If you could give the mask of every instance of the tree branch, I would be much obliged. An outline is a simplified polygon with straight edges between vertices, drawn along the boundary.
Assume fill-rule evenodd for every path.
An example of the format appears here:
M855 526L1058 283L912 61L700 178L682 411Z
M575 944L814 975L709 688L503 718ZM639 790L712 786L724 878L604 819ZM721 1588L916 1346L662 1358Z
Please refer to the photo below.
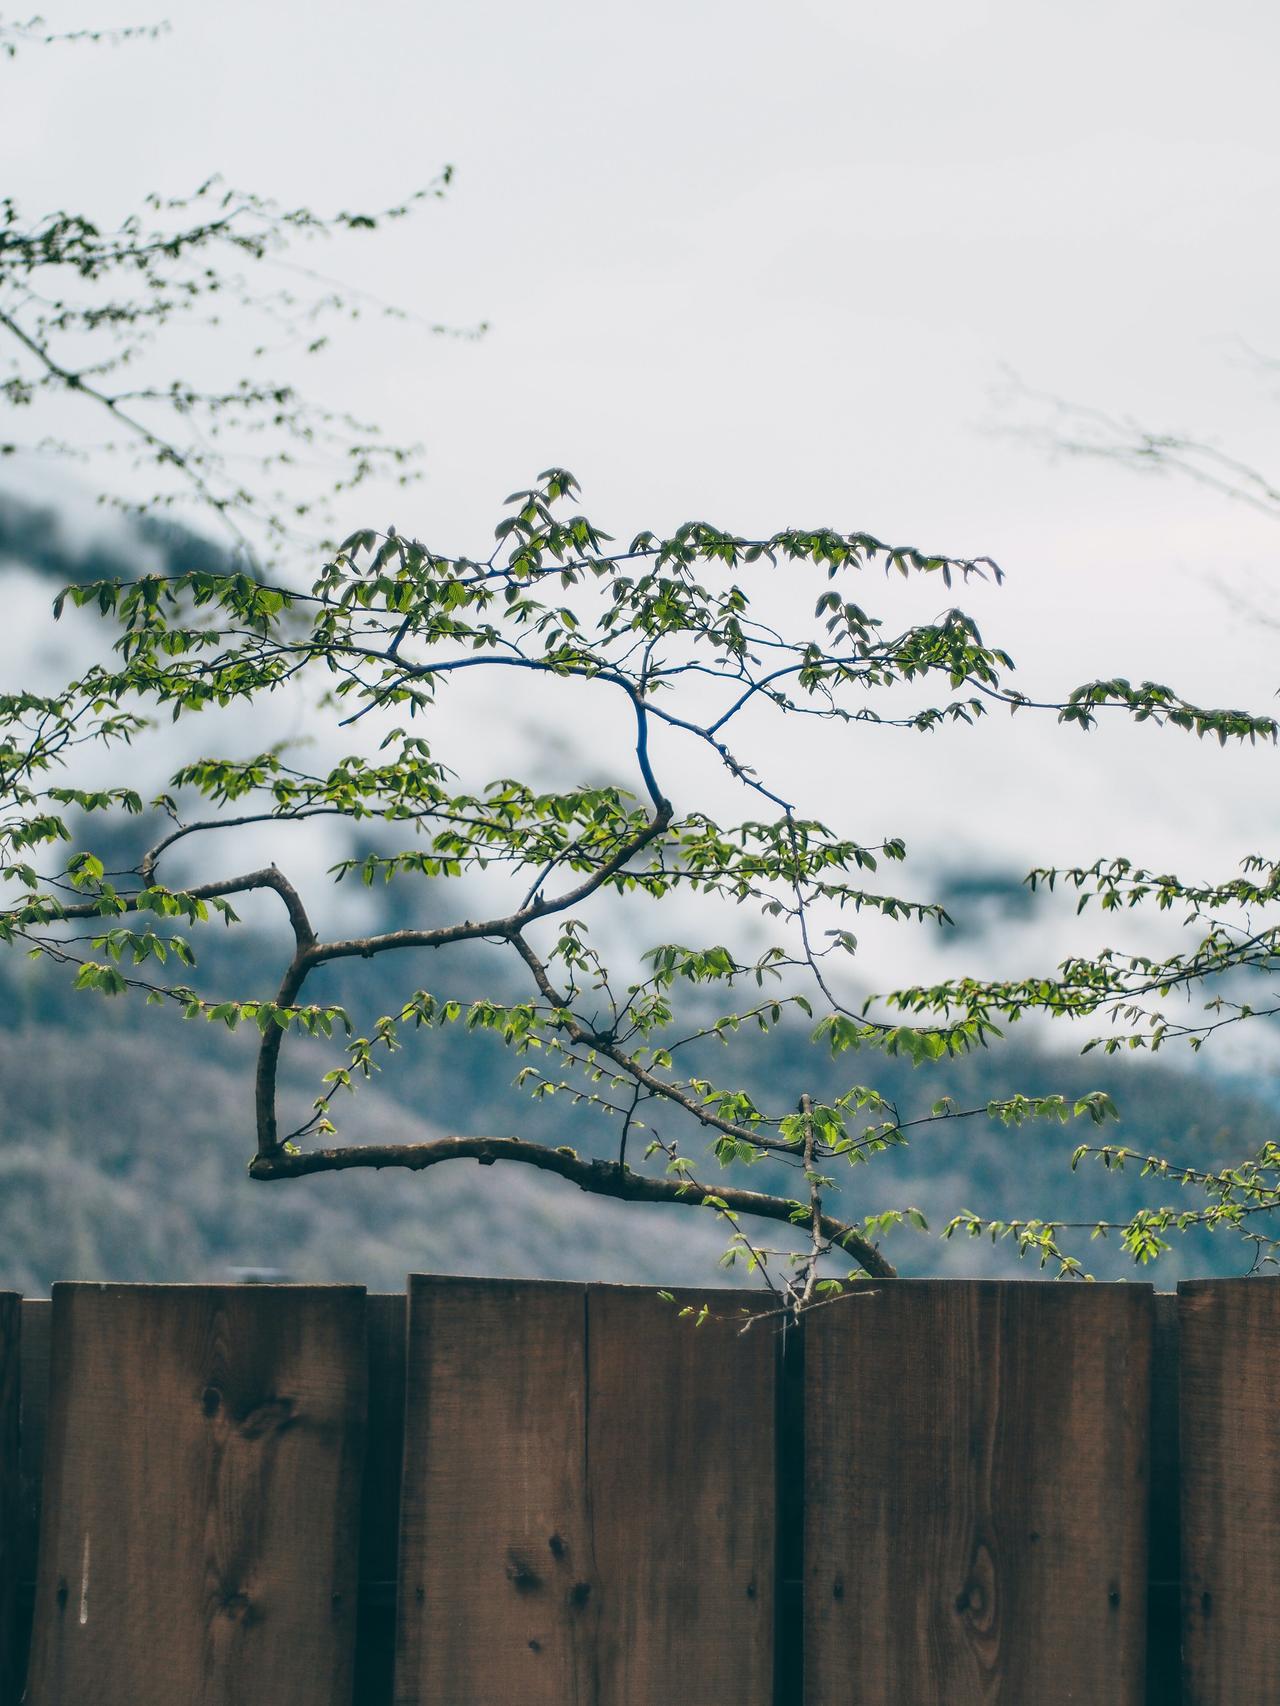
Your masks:
M467 920L460 924L426 929L405 929L364 937L315 944L308 953L311 965L333 959L358 956L367 958L384 951L401 948L445 946L461 942L493 938L512 939L528 924L563 911L592 896L634 856L663 833L672 820L671 802L661 798L653 818L639 831L625 841L612 856L575 887L549 899L532 899L511 915L479 922Z
M309 948L315 943L316 937L298 892L278 868L273 865L238 877L189 886L171 892L196 900L221 899L229 895L263 889L271 889L278 893L283 901L299 948ZM69 903L51 902L56 908L46 922L53 923L69 919L101 918L105 921L117 913L114 905L105 913L99 901ZM122 913L138 911L138 895L119 895L114 898Z
M609 1060L636 1083L654 1095L681 1108L705 1127L750 1143L761 1149L795 1154L797 1143L772 1137L752 1127L730 1121L715 1113L679 1086L660 1077L608 1037L596 1034L574 1018L565 997L552 986L546 966L518 931L512 931L508 939L528 967L540 992L550 1005L566 1013L564 1029L573 1042Z
M231 535L235 545L244 551L247 560L252 564L254 557L248 540L230 512L231 500L215 493L189 457L173 444L159 436L141 421L123 409L117 399L87 382L82 374L62 366L40 342L30 336L13 317L0 309L0 326L11 333L44 367L48 373L69 391L81 395L98 404L148 447L159 463L174 467L189 483L203 503L215 514Z
M270 888L279 894L283 901L295 939L295 950L275 997L277 1007L291 1007L315 962L313 957L317 939L299 893L275 865L236 878L193 886L177 892L198 900L223 898L231 894ZM262 1035L255 1072L255 1105L259 1154L270 1153L278 1144L275 1098L278 1059L284 1032L273 1023ZM53 921L75 918L107 918L120 914L103 913L99 904L91 901L64 906L59 904ZM119 896L120 907L126 914L138 911L138 896Z
M154 881L155 866L163 853L180 840L190 835L216 829L241 827L265 822L286 823L299 822L318 815L346 815L340 806L307 806L291 812L262 812L181 824L146 851L138 869L142 881L149 885Z
M364 1145L302 1152L279 1151L255 1157L249 1168L250 1177L262 1182L358 1168L401 1167L419 1171L450 1160L471 1159L488 1166L500 1161L520 1162L565 1178L583 1190L624 1201L679 1203L697 1207L710 1198L714 1207L722 1203L730 1211L804 1227L808 1220L793 1221L797 1202L725 1185L714 1189L675 1178L658 1178L639 1174L615 1162L583 1159L570 1149L553 1149L515 1137L449 1137L416 1143ZM818 1235L846 1252L872 1276L894 1278L897 1270L857 1228L822 1214Z

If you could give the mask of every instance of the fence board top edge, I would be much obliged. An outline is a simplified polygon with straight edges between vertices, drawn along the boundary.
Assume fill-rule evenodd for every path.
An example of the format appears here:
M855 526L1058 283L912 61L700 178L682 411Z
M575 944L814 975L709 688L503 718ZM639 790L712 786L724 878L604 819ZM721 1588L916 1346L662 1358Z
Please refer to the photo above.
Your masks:
M405 1284L410 1287L425 1284L448 1286L481 1285L502 1286L535 1286L551 1290L572 1291L582 1291L586 1289L586 1282L581 1281L510 1276L447 1274L425 1271L408 1273Z
M645 1282L622 1283L496 1276L480 1276L425 1273L412 1273L407 1276L407 1287L410 1292L418 1288L437 1287L442 1289L472 1287L499 1289L508 1288L542 1292L549 1295L575 1293L582 1296L606 1294L613 1296L656 1297L665 1291L679 1300L716 1300L723 1304L741 1303L744 1309L754 1309L760 1304L776 1304L775 1295L766 1288L705 1287L677 1284L667 1285Z
M1058 1281L1054 1279L930 1277L895 1277L890 1279L868 1276L842 1282L848 1294L864 1293L938 1290L1040 1293L1047 1295L1111 1295L1123 1293L1141 1297L1173 1294L1156 1292L1153 1282L1127 1280L1090 1282L1084 1285ZM743 1295L760 1295L753 1291Z
M655 1281L651 1282L621 1282L555 1279L535 1277L451 1274L428 1272L412 1272L407 1277L408 1284L423 1283L446 1285L513 1285L577 1291L598 1290L639 1294L655 1294L664 1289L679 1294L715 1295L748 1299L773 1296L766 1287L704 1287Z
M300 1291L339 1294L369 1295L365 1286L352 1282L283 1282L267 1284L231 1280L199 1282L160 1282L90 1281L55 1281L53 1288L54 1293L65 1291L141 1294L147 1292L169 1293L253 1292Z
M1280 1284L1280 1275L1255 1274L1247 1276L1238 1276L1194 1278L1178 1282L1176 1293L1178 1297L1215 1292L1231 1292L1246 1288L1252 1290L1263 1289Z

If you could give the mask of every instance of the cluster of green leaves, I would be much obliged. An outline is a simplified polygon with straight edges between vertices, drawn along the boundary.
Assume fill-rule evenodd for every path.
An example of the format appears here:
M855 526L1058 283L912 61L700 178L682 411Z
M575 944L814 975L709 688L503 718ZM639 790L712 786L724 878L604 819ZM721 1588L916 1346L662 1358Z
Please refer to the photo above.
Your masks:
M1106 1045L1158 1046L1173 1027L1160 1003L1172 993L1270 960L1271 930L1242 933L1224 915L1276 899L1276 866L1260 858L1228 885L1200 887L1113 861L1083 871L1032 873L1033 887L1067 884L1109 910L1143 903L1222 915L1188 953L1153 959L1107 951L1022 980L951 979L851 1005L841 971L859 947L842 911L946 928L945 908L880 887L880 869L902 863L907 848L892 832L855 839L795 803L746 753L763 716L928 730L942 720L976 721L993 704L1024 712L1036 703L1005 683L1013 663L959 610L894 632L848 595L870 569L955 583L996 566L894 547L866 533L790 530L751 540L703 523L636 535L625 548L573 507L577 483L556 467L511 498L488 557L452 556L392 530L353 533L306 588L239 573L194 572L76 585L65 602L100 614L116 642L58 696L0 701L3 874L16 894L0 918L4 938L77 968L81 987L174 999L189 1015L259 1025L258 1168L318 1133L337 1135L332 1097L368 1078L409 1029L459 1024L497 1036L521 1060L520 1079L537 1098L565 1094L620 1124L618 1177L637 1128L678 1184L731 1223L731 1253L767 1268L769 1252L749 1239L729 1198L700 1181L684 1145L697 1132L720 1168L769 1164L800 1172L802 1196L775 1199L776 1216L809 1229L801 1293L812 1300L821 1259L840 1250L866 1266L883 1236L924 1217L895 1206L832 1221L839 1167L861 1165L939 1123L983 1115L1009 1124L1111 1116L1110 1098L1017 1095L964 1111L943 1100L912 1119L867 1084L815 1104L803 1084L780 1086L773 1107L707 1071L711 1045L803 1018L828 1057L866 1049L925 1063L986 1045L1024 1014L1116 1021ZM136 738L146 717L185 718L287 700L328 718L326 762L308 772L277 746L206 754L171 771L149 803L170 822L129 873L111 873L80 835L97 817L143 811L133 779L89 790L52 785L47 774L89 739L113 748ZM275 1113L275 1065L284 1033L351 1026L344 1010L301 1002L305 980L331 961L482 940L502 946L530 983L528 998L446 996L421 988L350 1040L303 1126L282 1135ZM620 713L614 779L547 788L509 774L464 789L446 763L448 689L479 669L495 684L575 681L594 700L601 726ZM178 841L317 818L338 819L355 842L330 875L395 885L422 922L325 941L316 935L302 898L276 866L180 890L160 886L156 868ZM196 924L250 888L277 891L295 937L276 995L212 999L160 977L168 960L195 961L190 935L120 922L133 913ZM1275 735L1267 720L1192 709L1161 686L1107 681L1054 706L1062 721L1088 726L1104 707L1230 739ZM685 896L755 912L769 939L746 955L726 937L642 944L650 903ZM1022 1252L1079 1273L1060 1220L995 1221L964 1210L944 1231L1012 1239ZM699 753L746 794L752 814L723 824L684 779ZM775 576L813 612L786 634L757 613ZM1177 1219L1153 1211L1121 1232L1135 1260L1150 1260ZM612 968L595 942L588 912L627 918L632 949ZM70 844L75 850L59 871L39 875L35 855ZM81 954L72 920L103 919ZM892 695L910 686L916 702L900 712ZM449 885L465 885L447 923Z
M987 1218L965 1209L950 1220L942 1233L946 1239L962 1233L974 1238L1013 1242L1021 1255L1035 1255L1041 1268L1054 1264L1061 1276L1080 1277L1085 1273L1081 1259L1065 1247L1065 1236L1085 1233L1092 1240L1116 1237L1125 1253L1141 1266L1154 1262L1173 1246L1167 1234L1186 1233L1196 1228L1236 1233L1252 1251L1250 1267L1280 1265L1280 1242L1261 1229L1264 1220L1280 1210L1280 1147L1268 1141L1257 1153L1234 1165L1210 1170L1176 1163L1165 1156L1141 1152L1118 1145L1079 1144L1072 1154L1072 1170L1091 1157L1112 1173L1135 1167L1142 1177L1170 1182L1205 1199L1201 1207L1166 1205L1138 1208L1124 1220L1007 1220Z
M1074 690L1060 713L1062 721L1092 727L1100 710L1119 708L1131 711L1135 722L1151 721L1193 733L1200 738L1211 735L1224 747L1230 740L1276 742L1279 725L1276 719L1237 709L1209 708L1189 702L1167 686L1148 681L1135 687L1127 679L1119 678L1088 683Z

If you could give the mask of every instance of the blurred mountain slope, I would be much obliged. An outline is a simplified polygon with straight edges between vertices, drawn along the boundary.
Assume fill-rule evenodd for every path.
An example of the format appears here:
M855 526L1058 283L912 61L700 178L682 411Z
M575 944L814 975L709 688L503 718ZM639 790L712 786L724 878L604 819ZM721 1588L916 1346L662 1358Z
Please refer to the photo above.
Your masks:
M0 1284L39 1294L57 1279L217 1279L233 1268L274 1268L300 1280L350 1280L397 1290L410 1270L714 1284L725 1232L710 1213L612 1204L525 1169L458 1163L422 1175L353 1173L268 1186L249 1182L253 1037L70 991L70 975L28 966L17 952L0 963ZM735 1039L732 1069L771 1106L807 1093L830 1098L859 1076L896 1100L905 1120L946 1094L962 1109L1011 1093L1112 1091L1123 1111L1120 1126L1005 1128L983 1117L946 1124L844 1176L833 1210L849 1217L913 1202L925 1211L934 1235L895 1234L888 1249L905 1273L1031 1273L1007 1246L937 1241L936 1232L961 1207L989 1215L1119 1219L1139 1202L1178 1201L1177 1192L1087 1162L1073 1178L1068 1160L1075 1143L1097 1139L1217 1166L1242 1158L1275 1134L1274 1092L1266 1081L1244 1090L1185 1057L1081 1059L1026 1039L917 1072L880 1056L833 1061L785 1029L766 1039ZM350 1140L414 1140L450 1132L528 1135L609 1156L618 1127L557 1097L536 1103L510 1086L518 1063L491 1039L455 1029L415 1038L372 1089L337 1110ZM219 564L217 548L163 520L103 527L50 504L0 492L0 560L58 582ZM974 941L1023 917L1029 898L1013 872L944 872L939 891ZM1103 1277L1152 1277L1163 1286L1188 1273L1242 1272L1250 1253L1237 1241L1195 1233L1153 1271L1139 1272L1109 1243L1085 1246L1086 1265ZM245 932L210 940L198 979L226 993L270 992L280 976L279 939ZM383 963L348 962L327 969L316 997L348 1005L360 1026L402 1001L406 989ZM477 951L433 957L416 976L451 996L526 994L497 987ZM284 1099L303 1116L327 1059L324 1049L291 1041L285 1049ZM432 894L392 887L369 896L384 928L432 910ZM745 1182L790 1194L798 1187L793 1171L765 1162ZM717 1172L696 1129L681 1138L703 1178ZM698 1064L711 1076L727 1077L725 1058L712 1051ZM123 836L116 850L124 867L138 856Z

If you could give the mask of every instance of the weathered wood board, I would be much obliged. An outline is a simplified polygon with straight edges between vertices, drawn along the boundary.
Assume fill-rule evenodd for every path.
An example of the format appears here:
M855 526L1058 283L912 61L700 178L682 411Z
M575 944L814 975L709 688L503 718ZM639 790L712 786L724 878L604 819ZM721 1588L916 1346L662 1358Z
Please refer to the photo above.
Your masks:
M527 1706L576 1706L591 1699L591 1563L583 1456L586 1421L584 1288L569 1284L422 1279L410 1279L406 1384L406 1452L402 1487L396 1700L402 1706L484 1706L509 1700Z
M350 1706L356 1615L356 1573L367 1372L364 1293L358 1288L75 1285L54 1287L46 1466L28 1700L42 1706Z
M1152 1405L1150 1431L1150 1503L1148 1568L1147 1706L1182 1706L1180 1493L1179 1476L1179 1382L1178 1299L1168 1292L1153 1297Z
M411 1281L396 1700L400 1706L653 1706L767 1706L772 1699L775 1345L766 1324L740 1336L738 1320L695 1327L652 1291L559 1284L415 1278ZM744 1298L709 1297L736 1312Z
M353 1706L390 1706L393 1698L400 1487L404 1440L406 1297L402 1294L370 1294L367 1300L369 1364L368 1422L360 1533L359 1602Z
M813 1312L806 1321L806 1702L815 1706L1143 1706L1147 1600L1147 1475L1152 1299L1147 1286L902 1280L875 1285Z
M48 1299L25 1299L22 1304L21 1345L21 1429L20 1462L21 1507L19 1519L19 1581L26 1586L35 1583L49 1382L49 1357L52 1305Z
M21 1297L17 1293L0 1292L0 1706L11 1706L19 1697L22 1655L18 1597L24 1563L23 1546L21 1467L19 1451L20 1427Z
M596 1636L600 1706L644 1706L660 1701L689 1706L772 1706L775 1569L775 1402L777 1323L762 1321L741 1334L741 1294L711 1299L712 1317L700 1328L676 1317L672 1306L645 1288L591 1287L588 1293L588 1401L587 1483L600 1602Z
M19 1501L14 1538L17 1593L16 1636L12 1669L16 1678L13 1699L20 1699L26 1673L30 1641L32 1601L37 1562L45 1432L47 1417L51 1302L46 1299L23 1299L21 1311Z
M1179 1288L1184 1698L1187 1706L1229 1706L1280 1701L1280 1385L1280 1279L1252 1279L1185 1282Z

